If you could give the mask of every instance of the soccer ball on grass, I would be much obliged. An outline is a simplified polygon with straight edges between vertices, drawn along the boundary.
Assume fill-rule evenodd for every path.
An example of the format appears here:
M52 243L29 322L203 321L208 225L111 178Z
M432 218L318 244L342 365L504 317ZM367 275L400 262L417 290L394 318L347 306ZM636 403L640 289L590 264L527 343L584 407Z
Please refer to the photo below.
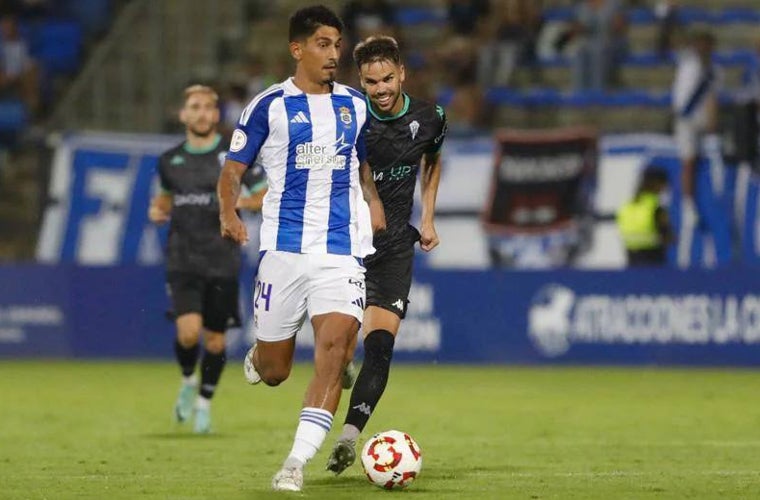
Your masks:
M422 464L421 449L409 434L395 430L390 430L374 434L365 444L361 453L361 462L366 475L373 484L386 489L398 489L406 487L413 482L420 472Z

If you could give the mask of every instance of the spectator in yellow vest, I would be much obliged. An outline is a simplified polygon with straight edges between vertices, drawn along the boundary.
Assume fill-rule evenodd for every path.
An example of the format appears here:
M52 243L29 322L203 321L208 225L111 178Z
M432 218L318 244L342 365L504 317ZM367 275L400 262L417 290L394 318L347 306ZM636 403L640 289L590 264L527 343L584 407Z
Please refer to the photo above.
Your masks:
M631 201L620 208L616 215L616 221L624 243L628 259L628 266L644 266L665 265L667 245L674 240L667 209L662 202L662 195L668 190L668 182L667 173L662 169L655 167L645 169L635 196Z

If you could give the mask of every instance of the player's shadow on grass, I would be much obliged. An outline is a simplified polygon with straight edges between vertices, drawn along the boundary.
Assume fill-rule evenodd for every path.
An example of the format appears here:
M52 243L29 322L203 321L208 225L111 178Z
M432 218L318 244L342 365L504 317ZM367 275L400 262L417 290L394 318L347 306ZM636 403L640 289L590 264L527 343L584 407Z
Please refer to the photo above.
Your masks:
M330 491L343 490L357 491L356 488L363 488L370 486L367 479L362 476L345 476L347 477L327 478L320 478L310 479L308 483L309 487L317 488L324 487L329 489ZM445 481L458 479L451 474L437 474L433 473L425 473L420 483L416 482L407 489L404 490L404 494L425 493L448 493L462 491L456 488L449 488L437 486L434 488L428 488L424 483L424 479L428 478ZM383 491L379 487L376 491Z

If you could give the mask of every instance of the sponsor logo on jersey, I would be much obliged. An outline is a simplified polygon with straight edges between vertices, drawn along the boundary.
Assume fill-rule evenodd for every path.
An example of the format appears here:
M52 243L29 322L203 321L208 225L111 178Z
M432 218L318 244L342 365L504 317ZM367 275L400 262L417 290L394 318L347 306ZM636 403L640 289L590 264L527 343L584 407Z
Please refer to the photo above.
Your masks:
M236 152L241 151L245 146L247 142L247 137L245 133L240 129L236 129L233 133L230 144L230 152Z
M324 168L336 170L342 170L346 168L346 153L352 148L351 144L345 142L345 136L343 133L333 145L316 144L312 142L308 142L297 145L296 149L295 168L300 169Z
M215 193L191 193L187 194L174 194L172 202L175 207L184 206L207 206L212 204L215 199Z
M343 106L339 108L340 118L343 123L348 126L352 123L352 117L350 113L350 111L348 107Z
M418 121L414 120L409 124L412 140L415 140L417 134L420 126Z
M404 302L402 299L398 299L391 305L401 311L403 311L404 306Z

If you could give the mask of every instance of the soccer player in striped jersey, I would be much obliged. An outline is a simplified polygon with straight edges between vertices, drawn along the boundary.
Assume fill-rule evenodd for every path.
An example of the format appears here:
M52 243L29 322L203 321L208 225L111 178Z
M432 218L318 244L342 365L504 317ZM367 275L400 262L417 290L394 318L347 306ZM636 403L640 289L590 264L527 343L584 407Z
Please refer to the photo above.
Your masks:
M245 358L245 375L250 383L263 382L274 387L290 376L296 335L306 316L310 317L315 336L314 375L308 386L292 449L271 483L274 490L301 491L304 465L317 453L330 429L341 393L341 377L348 350L363 318L365 294L363 258L372 251L372 233L385 228L385 215L366 158L364 139L367 109L362 93L333 81L340 56L342 22L332 11L321 5L299 9L290 19L289 50L297 65L294 76L256 96L243 112L231 140L230 151L219 180L221 234L243 244L247 239L246 229L234 211L242 174L253 165L264 167L269 185L262 210L260 248L263 254L255 286L254 321L257 342Z
M405 74L397 42L390 36L369 37L356 46L353 54L368 104L370 124L367 134L367 151L375 182L387 216L387 230L374 236L376 252L365 260L367 296L363 327L364 335L364 361L353 388L343 430L328 461L327 469L339 474L354 462L356 441L379 401L387 384L395 340L401 321L405 316L411 284L414 248L417 241L423 251L429 252L440 243L434 224L435 205L441 169L440 151L447 129L447 120L443 108L408 95L402 90ZM410 224L418 171L420 179L422 212L419 231Z

